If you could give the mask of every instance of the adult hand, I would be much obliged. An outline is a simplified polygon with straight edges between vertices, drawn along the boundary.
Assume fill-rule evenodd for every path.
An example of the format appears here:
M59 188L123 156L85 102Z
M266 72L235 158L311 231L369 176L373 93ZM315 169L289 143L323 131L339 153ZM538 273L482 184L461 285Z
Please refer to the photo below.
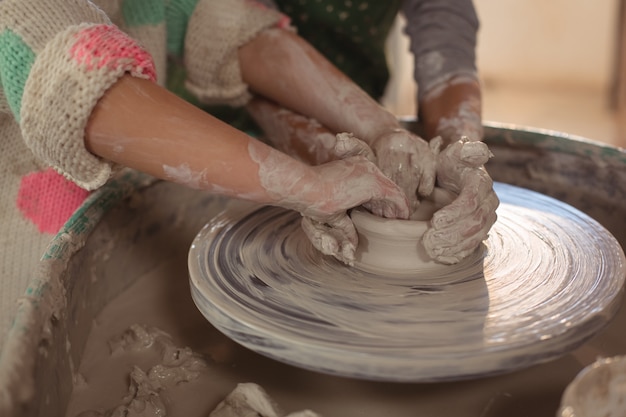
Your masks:
M404 129L393 129L374 140L371 145L376 157L378 166L384 174L398 185L405 193L409 201L409 206L412 212L419 205L418 195L427 196L431 194L434 188L436 176L436 156L441 145L441 139L433 139L430 144L418 136Z
M353 224L347 213L349 209L362 205L377 215L382 217L406 219L410 215L408 201L401 189L392 181L384 175L367 156L371 156L366 146L351 135L339 135L335 154L344 158L313 167L317 174L321 192L316 199L316 203L301 209L303 230L314 246L324 254L331 255L351 266L354 261L354 253L358 243L358 237Z
M490 229L497 219L495 212L500 202L493 188L493 182L483 166L492 155L484 143L463 138L444 149L437 157L437 181L439 186L459 195L454 201L436 212L431 221L431 228L425 233L423 242L429 256L441 263L452 264L458 262L473 252L487 236Z

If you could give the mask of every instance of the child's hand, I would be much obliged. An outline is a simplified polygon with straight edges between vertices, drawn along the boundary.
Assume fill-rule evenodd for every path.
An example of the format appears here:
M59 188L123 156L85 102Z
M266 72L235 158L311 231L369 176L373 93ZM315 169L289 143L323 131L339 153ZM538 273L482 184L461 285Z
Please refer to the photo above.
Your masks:
M411 212L419 205L418 196L428 196L433 192L436 176L436 157L441 143L441 139L433 139L430 144L416 135L404 129L395 129L382 135L373 141L371 146L376 156L378 166L386 176L394 181L405 193L409 200Z
M458 194L457 198L450 204L437 211L433 216L430 229L426 233L424 237L424 245L429 255L439 262L451 264L459 261L472 253L486 237L491 227L495 222L497 217L495 212L499 204L499 200L493 189L493 182L483 166L492 155L484 143L463 139L450 145L440 153L437 159L437 176L438 186Z
M371 162L363 154L313 167L317 171L319 195L315 203L299 211L303 214L302 228L314 246L324 254L332 255L344 263L352 265L354 260L354 253L358 243L357 233L346 211L352 208L363 205L375 214L382 217L407 219L409 215L408 201L399 187L388 178Z

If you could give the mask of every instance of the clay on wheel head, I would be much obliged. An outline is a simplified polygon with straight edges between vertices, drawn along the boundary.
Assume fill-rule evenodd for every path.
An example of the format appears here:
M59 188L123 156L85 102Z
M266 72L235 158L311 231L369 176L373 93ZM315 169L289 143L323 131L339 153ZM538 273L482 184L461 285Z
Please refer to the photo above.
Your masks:
M363 208L356 208L352 210L350 215L359 236L359 243L355 253L355 266L363 270L380 273L397 272L412 272L424 269L445 268L445 265L439 264L429 257L422 243L422 238L428 227L433 214L439 209L453 201L455 195L443 189L437 187L428 198L423 200L409 220L389 219L376 216Z

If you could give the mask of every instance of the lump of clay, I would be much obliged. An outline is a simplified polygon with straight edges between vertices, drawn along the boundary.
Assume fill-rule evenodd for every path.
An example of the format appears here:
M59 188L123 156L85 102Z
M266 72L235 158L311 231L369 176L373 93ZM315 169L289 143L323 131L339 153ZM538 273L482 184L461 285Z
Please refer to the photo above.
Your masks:
M601 358L584 368L568 386L562 396L558 417L620 417L626 415L626 356L616 356L608 358Z
M121 404L109 410L90 410L79 413L76 417L166 417L170 415L167 405L168 392L175 386L196 380L208 369L208 363L201 355L193 351L188 347L178 347L169 334L156 327L133 324L121 334L113 338L109 342L112 355L118 355L127 352L154 354L158 357L158 363L146 370L135 365L129 375L128 393L123 399ZM241 383L211 413L208 417L319 417L317 413L307 410L285 415L260 386L252 383Z
M112 339L109 343L112 355L120 354L124 352L133 352L155 354L160 358L158 363L146 371L135 365L129 375L128 394L122 399L122 404L110 410L104 411L91 410L80 413L77 417L164 417L169 414L163 397L170 388L179 384L196 380L207 368L207 363L202 356L194 352L188 347L177 347L169 334L155 327L134 324L120 335Z
M263 389L259 385L252 383L242 383L237 386L216 408L208 417L320 417L319 415L309 410L296 412L286 415L281 412L278 407Z

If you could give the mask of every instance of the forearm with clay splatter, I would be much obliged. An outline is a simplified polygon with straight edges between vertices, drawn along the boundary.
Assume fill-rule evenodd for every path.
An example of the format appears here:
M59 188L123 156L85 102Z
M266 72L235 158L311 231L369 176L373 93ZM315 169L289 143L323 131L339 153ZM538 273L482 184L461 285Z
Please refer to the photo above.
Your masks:
M370 146L376 157L376 162L381 171L403 189L410 200L413 207L417 205L416 189L423 195L431 193L434 180L434 155L425 141L401 128L398 118L383 108L303 40L292 33L274 29L266 31L239 50L243 78L254 92L300 114L316 120L332 133L349 132ZM288 125L282 132L274 128L292 117L276 117L266 111L260 121L264 127L274 131L272 139L278 140L283 149L290 151L307 151L310 155L317 151L318 155L311 155L316 159L320 159L320 155L329 153L326 144L328 135L309 135L310 145L300 138L294 138ZM271 118L275 119L270 124L266 121Z
M479 23L472 0L405 0L402 9L407 20L406 31L411 41L411 50L415 57L415 79L418 85L418 102L419 118L423 122L427 138L441 135L447 145L465 136L472 140L480 140L482 136L481 113L481 92L477 74L475 53Z
M379 137L398 128L399 124L395 116L383 108L304 40L291 32L279 29L270 29L261 33L254 39L239 49L239 56L243 78L251 90L259 95L270 99L291 110L316 120L332 133L349 132L370 145Z
M264 132L265 138L271 145L285 153L312 165L316 165L333 160L332 153L336 143L336 136L317 121L291 111L271 101L256 97L246 105L246 109Z
M395 185L363 156L316 167L298 161L222 122L151 82L126 76L110 88L95 108L87 128L85 141L88 150L104 159L148 173L156 177L175 182L191 187L264 204L276 205L299 211L304 215L322 219L375 199L389 199L389 207L385 206L381 214L396 217L409 215L405 211L406 204Z
M460 76L444 82L425 94L419 104L420 117L426 133L426 137L431 138L440 135L444 141L444 145L448 145L457 141L464 137L470 140L483 140L481 88L479 82L474 77Z

